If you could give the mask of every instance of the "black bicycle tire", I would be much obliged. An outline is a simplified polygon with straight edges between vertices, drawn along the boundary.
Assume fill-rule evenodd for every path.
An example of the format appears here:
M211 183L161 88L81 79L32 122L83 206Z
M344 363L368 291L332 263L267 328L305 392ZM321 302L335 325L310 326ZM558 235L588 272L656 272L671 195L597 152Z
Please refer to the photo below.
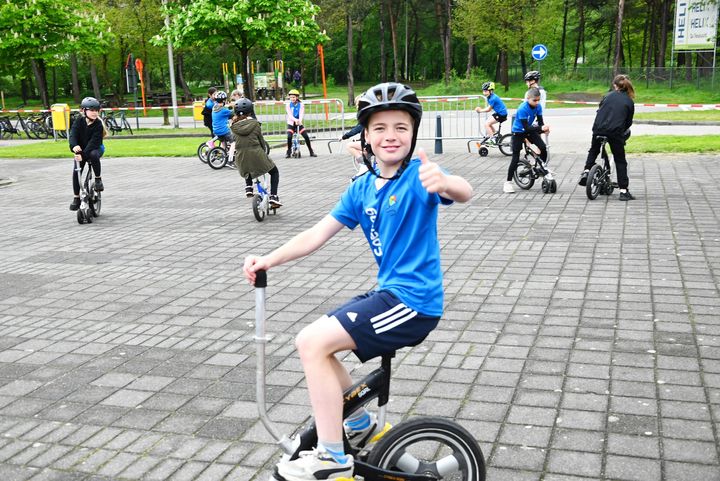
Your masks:
M524 190L529 190L534 184L535 180L532 174L533 169L529 162L524 159L520 159L516 168L513 174L513 179L517 186ZM522 168L524 168L523 175L522 177L528 179L527 183L522 183L520 179L521 175L517 172Z
M207 163L212 169L216 170L220 170L226 165L228 158L227 152L220 146L212 148L208 151L207 156ZM215 157L214 158L214 153L218 153L218 154L222 153L222 162L216 164L214 161Z
M462 472L463 481L484 481L486 476L484 455L477 441L465 428L447 419L435 417L420 417L403 422L395 426L382 437L371 450L367 460L369 464L385 469L401 469L393 463L407 454L406 448L418 442L430 441L440 443L450 443L444 445L452 449L453 455L458 461L463 461L460 472L455 470L455 474ZM425 463L422 468L422 472L418 469L416 473L425 473L427 469L432 468L434 463ZM434 475L442 475L435 471Z
M261 195L257 194L253 197L252 204L253 212L254 216L258 222L262 222L265 217L265 212L260 205L262 200Z
M586 184L586 194L589 200L595 200L599 196L601 189L601 185L602 167L596 164L592 167L588 173Z
M512 134L505 134L500 138L500 142L498 143L498 147L501 152L502 153L507 156L512 156Z
M199 159L202 163L206 164L208 163L207 158L207 154L211 149L207 144L205 141L198 146L197 151L197 155Z

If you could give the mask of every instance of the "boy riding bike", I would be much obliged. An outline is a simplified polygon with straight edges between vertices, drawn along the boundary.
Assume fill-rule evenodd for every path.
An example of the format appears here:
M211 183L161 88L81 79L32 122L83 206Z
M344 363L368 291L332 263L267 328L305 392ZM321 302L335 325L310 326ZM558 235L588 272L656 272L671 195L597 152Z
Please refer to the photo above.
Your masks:
M540 105L541 98L538 88L532 88L527 91L525 96L526 100L518 107L512 127L512 158L508 169L507 178L503 188L503 193L514 193L513 176L517 168L523 143L528 140L539 149L539 158L544 164L547 160L547 150L545 142L541 138L541 133L549 133L549 126L544 125L543 115L543 111ZM538 125L533 125L536 119Z
M312 148L309 137L303 124L304 112L304 105L300 100L300 91L293 89L288 92L290 101L286 104L287 126L287 147L286 158L290 158L292 146L292 138L296 130L304 139L308 148L310 157L317 157Z
M212 110L212 126L214 134L221 141L223 148L228 149L228 145L232 142L232 136L228 124L228 122L232 115L232 110L226 107L227 95L225 91L218 91L215 95L215 104Z
M80 170L89 162L95 176L95 190L99 192L104 190L101 174L101 164L100 159L104 151L103 141L104 129L102 122L98 119L100 106L100 102L92 97L86 97L81 101L80 108L82 114L73 122L69 136L69 143L70 149L74 154L75 161L80 161ZM72 180L74 196L69 208L73 211L78 210L81 204L80 193L80 182L73 166L73 173Z
M475 111L479 113L493 111L492 117L488 118L485 125L486 129L486 135L485 139L491 139L496 135L496 131L494 128L494 124L500 124L506 120L507 120L507 108L500 98L494 93L495 87L495 82L485 82L482 86L482 94L486 97L488 106L484 108L476 107Z
M384 83L371 88L361 97L358 120L364 127L361 139L364 161L370 172L349 185L330 214L274 251L264 256L249 255L244 261L244 274L251 284L255 282L256 273L307 255L318 249L343 228L361 226L378 266L378 289L356 297L305 327L295 341L303 366L317 428L318 444L315 450L302 453L298 459L282 461L278 466L278 473L288 481L310 481L352 476L354 459L343 450L343 430L350 440L370 437L379 430L374 416L362 408L351 414L343 424L343 391L352 384L352 378L334 354L352 349L362 362L403 347L418 345L437 325L443 309L443 292L437 228L438 205L469 201L472 196L472 186L461 177L447 174L422 151L413 159L422 110L418 97L409 87L396 83Z

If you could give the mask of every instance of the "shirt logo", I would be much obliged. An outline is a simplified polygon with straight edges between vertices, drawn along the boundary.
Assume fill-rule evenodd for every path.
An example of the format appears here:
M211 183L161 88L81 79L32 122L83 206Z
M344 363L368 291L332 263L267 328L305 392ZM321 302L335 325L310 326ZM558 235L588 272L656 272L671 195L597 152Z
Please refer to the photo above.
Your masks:
M396 203L397 199L395 195L391 195L389 198L389 205L392 206Z

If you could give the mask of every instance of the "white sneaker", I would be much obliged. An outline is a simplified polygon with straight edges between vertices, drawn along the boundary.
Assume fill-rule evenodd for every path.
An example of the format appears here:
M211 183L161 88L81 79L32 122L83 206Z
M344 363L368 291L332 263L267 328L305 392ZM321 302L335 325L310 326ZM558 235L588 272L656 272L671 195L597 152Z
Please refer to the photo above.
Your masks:
M314 449L311 451L301 451L299 458L292 461L282 459L278 466L278 473L288 481L301 481L332 480L340 478L353 478L354 462L352 455L346 455L347 459L344 463L339 463L329 454L323 450Z
M506 181L504 184L503 188L503 192L506 193L515 193L514 185L513 181Z

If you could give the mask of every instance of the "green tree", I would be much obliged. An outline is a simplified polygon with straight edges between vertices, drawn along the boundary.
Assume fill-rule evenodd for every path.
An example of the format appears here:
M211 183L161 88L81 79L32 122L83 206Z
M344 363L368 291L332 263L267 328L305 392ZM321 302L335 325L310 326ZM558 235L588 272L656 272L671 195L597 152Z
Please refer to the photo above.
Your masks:
M50 104L46 76L46 67L54 65L65 65L69 63L69 55L79 51L99 53L107 49L112 35L105 19L94 12L92 5L85 1L57 0L13 0L0 5L0 63L13 66L23 72L32 71L43 105L48 109Z
M321 31L315 19L320 9L308 0L191 0L186 2L176 2L168 3L167 10L170 16L170 26L162 30L162 34L154 39L156 43L163 43L169 38L176 47L204 46L216 46L229 42L241 52L245 94L249 99L253 97L249 85L251 80L248 70L249 51L255 47L277 50L291 50L310 51L318 44L328 40L327 36Z

